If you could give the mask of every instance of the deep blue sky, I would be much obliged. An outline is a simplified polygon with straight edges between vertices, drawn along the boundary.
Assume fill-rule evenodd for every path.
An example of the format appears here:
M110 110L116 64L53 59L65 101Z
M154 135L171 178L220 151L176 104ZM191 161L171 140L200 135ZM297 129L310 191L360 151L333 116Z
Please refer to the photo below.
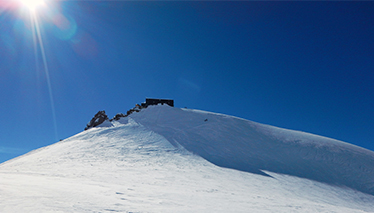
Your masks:
M187 107L232 115L255 121L280 127L308 132L341 140L374 150L374 2L261 2L200 2L68 1L52 2L48 8L38 11L41 32L49 73L49 78L54 104L53 110L40 48L35 52L28 11L0 4L0 112L0 162L68 137L80 132L97 111L105 110L110 118L119 112L125 112L136 104L144 101L145 97L174 98L176 107Z

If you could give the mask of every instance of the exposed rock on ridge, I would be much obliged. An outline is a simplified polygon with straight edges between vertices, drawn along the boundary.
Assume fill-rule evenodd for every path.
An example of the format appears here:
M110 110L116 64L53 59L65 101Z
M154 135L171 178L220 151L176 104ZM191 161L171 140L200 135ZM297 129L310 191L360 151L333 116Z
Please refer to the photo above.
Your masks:
M106 121L112 122L114 120L116 121L123 117L127 117L128 116L134 112L140 112L141 109L146 108L137 104L135 104L137 105L133 108L127 111L126 115L122 113L118 113L111 119L109 119L104 110L97 113L95 115L87 125L86 124L85 130L87 130L93 127L95 127L103 123Z
M136 104L135 107L127 111L126 115L122 113L119 113L115 115L112 119L108 119L108 116L106 115L104 109L103 111L99 111L91 120L87 125L85 128L85 130L95 127L101 124L105 121L107 120L111 123L114 119L116 121L123 117L127 117L128 116L134 112L139 112L143 109L146 108L151 105L157 105L161 104L162 105L166 104L172 107L174 107L174 100L170 99L160 99L146 98L146 102L140 104Z
M102 111L100 111L97 113L95 115L87 125L85 128L85 130L87 130L93 127L95 127L103 123L104 121L109 120L109 119L104 110Z

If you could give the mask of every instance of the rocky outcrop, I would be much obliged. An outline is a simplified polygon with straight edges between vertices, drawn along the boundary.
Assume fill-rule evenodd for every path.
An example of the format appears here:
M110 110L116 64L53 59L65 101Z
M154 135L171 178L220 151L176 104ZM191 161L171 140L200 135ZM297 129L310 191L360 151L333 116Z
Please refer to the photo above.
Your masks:
M115 120L116 121L120 120L120 118L128 116L123 114L123 113L119 113L117 114L111 119L109 120L111 121Z
M103 123L104 121L109 120L107 115L106 114L104 110L102 111L100 111L97 113L95 115L87 125L85 129L86 130L91 129L89 128L95 127Z
M93 127L95 127L105 122L106 121L108 121L108 123L101 125L104 126L109 126L114 125L110 122L119 120L123 117L126 117L135 112L139 112L143 109L146 108L151 105L166 104L173 107L174 105L174 100L168 99L151 99L147 98L145 103L141 103L141 105L137 104L136 103L135 107L127 111L126 114L120 113L116 114L112 119L109 119L104 110L97 113L96 114L87 125L84 130L87 130Z
M133 108L127 111L126 117L127 116L133 113L134 112L141 112L139 111L143 108L147 108L146 107L142 107L138 104L135 104L137 105Z

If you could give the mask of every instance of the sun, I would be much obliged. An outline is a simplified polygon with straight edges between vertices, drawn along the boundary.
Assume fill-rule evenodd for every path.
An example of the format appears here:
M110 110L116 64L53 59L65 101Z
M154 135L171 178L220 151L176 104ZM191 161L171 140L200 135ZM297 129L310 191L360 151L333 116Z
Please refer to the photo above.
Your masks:
M42 6L45 5L45 0L19 0L22 4L24 7L28 8L31 12L35 12L37 8Z

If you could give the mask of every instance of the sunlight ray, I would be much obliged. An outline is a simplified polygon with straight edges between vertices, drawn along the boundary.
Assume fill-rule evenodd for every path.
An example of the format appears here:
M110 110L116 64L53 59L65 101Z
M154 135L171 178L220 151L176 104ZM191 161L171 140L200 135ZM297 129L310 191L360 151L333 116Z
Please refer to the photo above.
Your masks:
M36 70L37 74L39 70L39 66L38 59L39 61L38 53L37 38L36 34L34 21L33 19L33 15L32 13L28 13L30 14L30 22L32 34L33 43L34 51L34 56L35 62ZM38 79L39 81L39 78Z
M35 55L36 64L38 64L37 59L37 43L39 43L40 50L42 58L45 73L47 81L48 90L49 94L51 108L55 134L55 139L58 140L57 123L56 118L55 107L52 89L49 73L49 70L46 57L45 50L42 38L39 24L38 19L35 13L30 13L32 23L33 31L33 35L35 51L36 57Z

